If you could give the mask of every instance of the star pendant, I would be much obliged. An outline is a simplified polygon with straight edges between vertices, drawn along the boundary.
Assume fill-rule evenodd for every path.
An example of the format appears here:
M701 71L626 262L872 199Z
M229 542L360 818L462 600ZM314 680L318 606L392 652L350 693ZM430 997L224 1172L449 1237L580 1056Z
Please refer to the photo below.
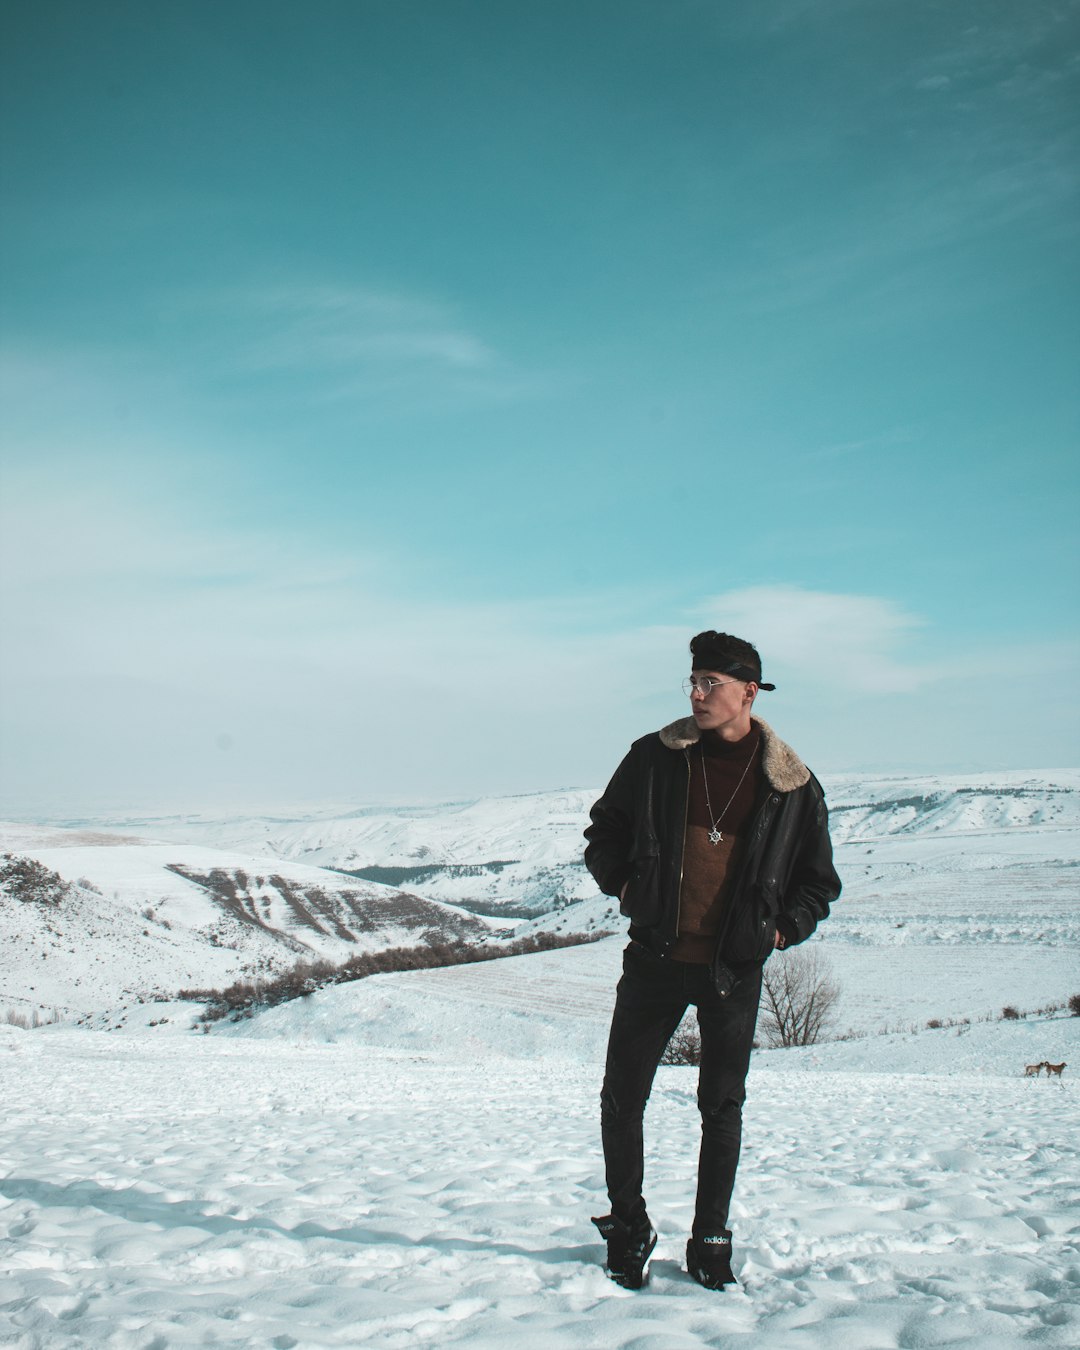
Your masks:
M708 838L711 844L715 845L723 841L722 832L715 828L709 832Z

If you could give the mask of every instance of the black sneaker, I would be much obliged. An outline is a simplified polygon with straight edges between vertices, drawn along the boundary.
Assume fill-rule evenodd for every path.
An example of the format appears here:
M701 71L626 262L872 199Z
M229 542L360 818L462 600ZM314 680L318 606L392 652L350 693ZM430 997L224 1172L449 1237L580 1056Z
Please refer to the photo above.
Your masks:
M722 1229L719 1233L694 1237L688 1240L686 1254L688 1272L699 1283L709 1289L718 1290L729 1284L737 1283L731 1269L732 1248L730 1231Z
M657 1235L646 1217L643 1227L631 1231L627 1225L613 1215L591 1219L607 1242L606 1272L613 1281L628 1289L640 1289L647 1281L646 1263L656 1244Z

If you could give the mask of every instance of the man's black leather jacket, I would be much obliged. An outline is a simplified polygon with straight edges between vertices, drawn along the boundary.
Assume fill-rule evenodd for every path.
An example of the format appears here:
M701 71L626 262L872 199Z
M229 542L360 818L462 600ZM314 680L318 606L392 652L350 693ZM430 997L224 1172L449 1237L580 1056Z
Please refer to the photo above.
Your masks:
M773 949L777 929L790 946L806 940L827 915L842 886L833 865L826 806L821 786L795 753L764 722L753 719L763 735L761 784L712 967L714 984L722 994L731 990L742 968L764 962ZM677 937L691 749L701 737L693 718L685 718L634 742L591 814L585 860L602 893L622 897L621 910L631 921L630 936L662 957Z

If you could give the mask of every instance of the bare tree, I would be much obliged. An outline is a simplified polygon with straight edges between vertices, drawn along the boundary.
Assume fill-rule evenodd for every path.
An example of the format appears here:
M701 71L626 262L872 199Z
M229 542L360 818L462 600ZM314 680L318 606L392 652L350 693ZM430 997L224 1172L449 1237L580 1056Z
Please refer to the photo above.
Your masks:
M701 1061L701 1038L696 1016L692 1008L670 1039L661 1057L660 1063L664 1065L699 1065Z
M763 1035L771 1047L815 1044L833 1014L840 992L829 965L816 948L800 946L787 953L774 955L764 967L760 1016Z

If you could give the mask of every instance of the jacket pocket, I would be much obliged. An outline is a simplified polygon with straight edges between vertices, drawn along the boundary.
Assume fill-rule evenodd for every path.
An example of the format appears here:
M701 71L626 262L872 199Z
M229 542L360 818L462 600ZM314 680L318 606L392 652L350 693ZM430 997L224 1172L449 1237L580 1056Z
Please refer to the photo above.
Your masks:
M777 909L774 895L768 890L762 889L750 893L734 916L722 943L722 953L727 960L737 963L750 962L763 962L773 949L775 940L775 916Z
M655 854L632 859L630 876L626 884L620 904L621 913L635 924L648 927L658 923L660 911L659 886L659 859Z

